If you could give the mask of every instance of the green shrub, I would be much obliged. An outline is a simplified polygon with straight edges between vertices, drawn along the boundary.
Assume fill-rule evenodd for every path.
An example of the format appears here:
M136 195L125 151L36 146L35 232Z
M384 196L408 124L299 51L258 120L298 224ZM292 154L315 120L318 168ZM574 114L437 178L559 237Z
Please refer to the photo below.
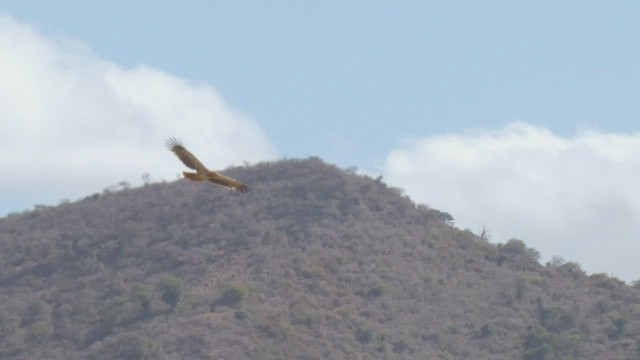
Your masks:
M525 349L529 349L541 347L541 346L550 342L551 334L545 329L541 327L538 327L530 331L525 340Z
M378 353L379 352L383 353L387 351L387 344L384 338L379 338L381 339L377 339L375 343L375 349Z
M216 300L215 305L231 306L236 304L240 302L247 297L250 293L250 289L245 285L241 283L232 283L223 291L220 297Z
M623 318L619 318L614 321L612 326L611 326L606 330L607 336L611 339L618 339L625 336L627 332L626 326L628 321Z
M545 328L551 331L558 332L568 330L575 327L576 323L576 318L574 314L566 310L560 308L554 307L541 307L539 310L540 321Z
M505 260L526 259L526 261L534 262L538 262L540 257L540 252L533 248L527 248L526 244L522 240L513 238L515 239L510 239L507 243L498 245L498 250L499 254L496 258L499 260L498 264L501 265Z
M357 341L363 344L369 344L373 337L373 333L370 329L359 327L358 327L355 332L354 336Z
M317 320L316 319L317 315L312 311L308 309L305 309L296 311L292 314L292 322L297 325L301 324L309 328L313 328Z
M385 291L384 287L381 285L376 285L365 291L361 290L356 291L356 294L364 297L367 299L371 300L375 299L384 295Z
M580 264L579 264L575 262L567 262L558 268L562 271L566 273L584 275L585 273L582 269Z
M454 217L450 214L449 213L440 211L435 209L431 209L431 212L436 215L437 218L450 225L454 225L455 221Z
M527 255L527 249L526 245L522 240L513 238L515 239L510 239L507 243L499 245L499 252L512 255Z
M491 324L486 324L482 326L480 330L480 336L483 338L489 337L495 334L496 330L494 326Z
M598 274L593 274L588 277L594 282L596 286L604 288L611 290L624 286L626 283L614 277L609 276L608 274L602 273L596 273ZM632 285L640 290L640 283L633 282Z
M605 300L600 300L596 303L595 307L600 314L605 314L611 311L614 307L611 303Z
M157 287L161 294L161 300L165 303L171 306L172 309L175 309L180 300L182 291L182 280L176 277L172 276L165 276L158 282Z
M580 340L580 336L576 334L571 334L567 332L559 333L551 333L541 326L530 331L525 340L525 346L524 360L566 359L570 359Z

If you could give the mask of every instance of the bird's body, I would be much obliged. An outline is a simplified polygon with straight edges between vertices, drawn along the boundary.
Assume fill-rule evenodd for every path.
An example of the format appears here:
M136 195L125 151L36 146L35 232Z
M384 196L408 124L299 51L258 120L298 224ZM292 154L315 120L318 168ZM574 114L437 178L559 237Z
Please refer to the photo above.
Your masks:
M169 138L167 142L167 147L188 167L197 171L195 172L183 172L184 177L192 181L209 181L243 193L249 191L248 186L232 178L223 175L217 172L208 169L192 154L184 147L180 141L175 138Z

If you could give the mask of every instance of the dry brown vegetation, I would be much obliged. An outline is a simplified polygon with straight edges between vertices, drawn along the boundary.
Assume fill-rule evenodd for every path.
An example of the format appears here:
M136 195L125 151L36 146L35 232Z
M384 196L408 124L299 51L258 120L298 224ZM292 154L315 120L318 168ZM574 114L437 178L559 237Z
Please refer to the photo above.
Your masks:
M374 179L341 170L312 157L231 169L228 173L249 183L253 192L243 195L216 187L180 181L96 194L80 201L0 218L0 359L403 359L640 359L640 291L604 274L586 276L578 264L556 260L544 267L537 262L537 252L518 239L496 246L475 235L450 226L451 215L413 203L398 191Z

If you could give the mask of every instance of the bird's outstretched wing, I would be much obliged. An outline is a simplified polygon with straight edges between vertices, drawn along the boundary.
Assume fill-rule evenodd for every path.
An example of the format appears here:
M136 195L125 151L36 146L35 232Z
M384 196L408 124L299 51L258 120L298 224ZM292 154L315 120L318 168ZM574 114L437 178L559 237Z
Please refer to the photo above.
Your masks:
M209 181L229 188L243 193L248 192L249 190L248 186L232 178L223 175L219 173L214 171L210 171L208 177Z
M195 170L200 174L206 176L209 172L209 170L191 153L186 149L178 139L172 137L168 139L166 144L169 149L188 167Z

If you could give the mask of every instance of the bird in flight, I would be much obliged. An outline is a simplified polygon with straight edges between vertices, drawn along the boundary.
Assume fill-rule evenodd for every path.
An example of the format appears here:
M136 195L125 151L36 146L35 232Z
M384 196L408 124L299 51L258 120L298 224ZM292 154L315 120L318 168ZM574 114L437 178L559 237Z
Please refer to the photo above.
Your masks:
M166 144L169 149L189 168L196 170L196 172L183 172L184 177L193 181L202 181L206 180L243 193L248 192L249 190L248 186L232 178L223 175L217 172L208 170L193 154L186 149L180 141L173 137L168 139Z

